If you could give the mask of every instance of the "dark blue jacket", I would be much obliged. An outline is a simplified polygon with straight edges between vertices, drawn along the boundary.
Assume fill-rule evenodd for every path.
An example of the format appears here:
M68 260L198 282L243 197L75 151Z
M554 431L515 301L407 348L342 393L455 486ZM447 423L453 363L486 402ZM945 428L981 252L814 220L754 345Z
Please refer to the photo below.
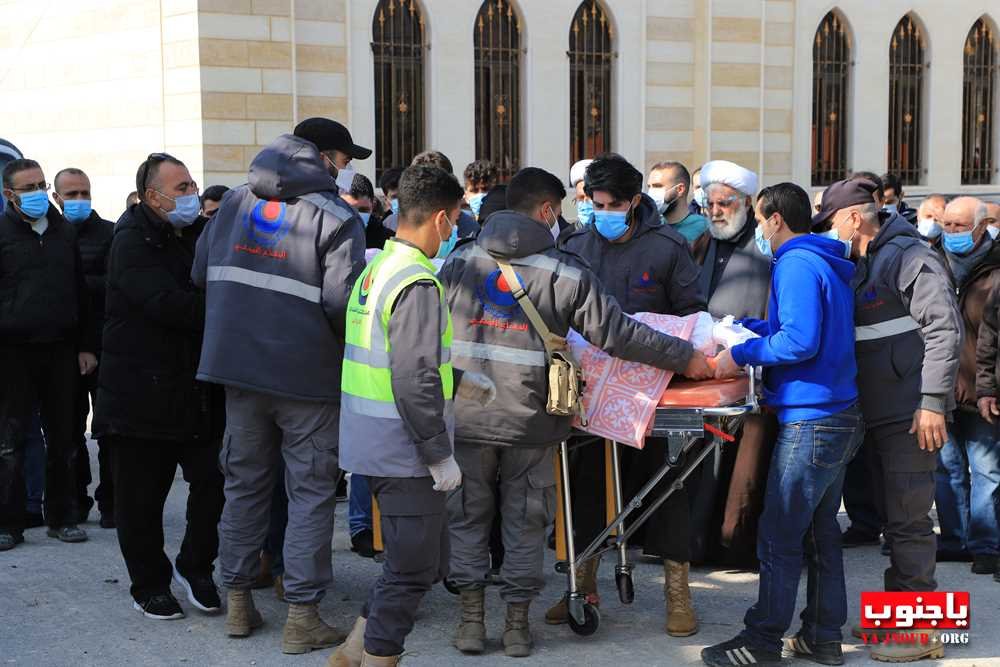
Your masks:
M365 237L363 224L357 214L338 196L335 181L327 172L315 144L291 135L282 135L255 157L250 169L249 183L228 192L199 242L192 275L195 284L205 287L207 303L204 341L198 375L200 380L306 401L339 401L345 315L353 284L364 268Z
M765 367L764 389L766 403L777 409L780 422L784 423L823 418L846 409L857 401L853 314L854 300L850 282L855 270L854 264L843 257L843 243L814 235L802 235L783 244L776 253L767 321L747 320L743 324L763 337L732 347L733 360L740 365L752 364Z

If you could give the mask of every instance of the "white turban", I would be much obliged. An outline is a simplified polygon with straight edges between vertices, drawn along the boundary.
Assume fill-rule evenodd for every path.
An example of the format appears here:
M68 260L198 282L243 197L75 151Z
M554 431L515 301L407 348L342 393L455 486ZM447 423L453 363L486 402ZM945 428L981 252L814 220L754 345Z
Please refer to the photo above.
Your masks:
M578 183L584 180L586 169L593 161L592 159L585 159L577 162L572 166L570 173L570 184L571 188L575 188Z
M715 183L724 184L737 190L749 197L756 195L758 188L758 178L757 174L732 162L721 160L717 160L706 163L702 168L700 178L702 187L707 190L708 186Z

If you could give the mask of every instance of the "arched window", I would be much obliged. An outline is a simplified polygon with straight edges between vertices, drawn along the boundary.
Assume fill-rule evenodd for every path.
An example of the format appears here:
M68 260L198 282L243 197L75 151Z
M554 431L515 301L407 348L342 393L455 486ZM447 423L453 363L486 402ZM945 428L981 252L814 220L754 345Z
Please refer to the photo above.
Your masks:
M601 3L596 0L584 0L578 8L571 24L569 36L570 86L570 159L571 163L611 150L612 72L615 57L612 25L609 17Z
M380 178L385 169L409 165L414 155L424 150L424 27L424 20L419 4L414 0L380 0L374 13L373 26L375 139L376 178Z
M993 29L982 17L974 25L968 35L964 50L964 71L962 155L962 183L971 185L990 184L997 169L995 135L997 107L998 72L1000 72L1000 59L998 55L998 46Z
M890 44L890 87L889 104L888 171L899 176L903 184L919 184L923 176L923 141L925 72L927 68L925 35L921 28L911 16L907 15L900 20L893 32Z
M505 181L518 170L520 163L521 92L520 87L520 19L510 0L484 0L476 18L474 28L476 158L489 160L497 167L501 181Z
M847 177L847 149L850 71L852 63L852 47L849 32L841 16L832 11L825 16L816 32L813 44L812 153L812 185L825 186Z

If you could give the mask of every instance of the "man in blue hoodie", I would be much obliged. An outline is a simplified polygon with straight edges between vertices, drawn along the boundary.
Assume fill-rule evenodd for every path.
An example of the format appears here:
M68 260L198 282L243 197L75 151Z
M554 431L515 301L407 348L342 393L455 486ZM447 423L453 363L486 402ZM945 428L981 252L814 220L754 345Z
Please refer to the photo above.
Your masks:
M783 183L762 190L755 207L757 244L762 253L775 256L767 321L745 320L743 324L761 336L722 353L717 359L717 377L729 377L742 365L765 366L765 403L777 412L781 428L771 463L758 541L760 573L758 602L745 614L745 630L732 640L702 650L702 660L710 666L780 663L782 638L792 621L806 541L809 547L807 605L800 632L788 641L792 652L831 664L842 664L841 628L848 616L838 517L845 468L860 444L862 435L854 351L853 294L850 285L855 266L848 260L849 246L838 240L811 235L811 205L808 195L795 184Z

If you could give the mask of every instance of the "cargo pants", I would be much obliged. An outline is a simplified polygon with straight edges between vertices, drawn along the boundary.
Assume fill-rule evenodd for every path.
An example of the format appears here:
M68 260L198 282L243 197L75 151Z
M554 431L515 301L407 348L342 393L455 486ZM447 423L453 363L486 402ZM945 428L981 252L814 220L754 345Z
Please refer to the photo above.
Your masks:
M460 589L484 588L490 568L489 540L495 514L499 506L502 539L505 555L500 571L501 596L506 603L529 602L538 596L544 585L543 562L547 527L554 519L556 498L554 470L554 447L529 448L516 446L494 446L455 441L455 457L463 475L463 485L448 496L449 528L451 542L450 581ZM499 505L496 496L499 490Z
M220 542L219 562L223 584L230 589L249 589L258 573L260 551L268 532L272 495L279 469L278 458L282 458L285 465L284 477L288 500L288 520L283 551L285 599L290 603L309 604L319 602L332 580L331 548L338 469L339 405L286 399L247 390L226 387L227 426L219 461L225 478L225 505L219 526Z

